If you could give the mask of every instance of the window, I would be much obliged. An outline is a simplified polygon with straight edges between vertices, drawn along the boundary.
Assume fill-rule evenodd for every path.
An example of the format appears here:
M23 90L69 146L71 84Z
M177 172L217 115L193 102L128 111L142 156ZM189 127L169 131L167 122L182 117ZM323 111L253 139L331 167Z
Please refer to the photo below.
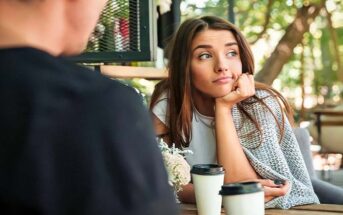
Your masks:
M84 53L79 56L71 58L74 61L84 63L116 62L135 61L149 61L154 59L155 51L155 36L154 29L152 24L155 19L152 0L109 0L91 36L86 49Z

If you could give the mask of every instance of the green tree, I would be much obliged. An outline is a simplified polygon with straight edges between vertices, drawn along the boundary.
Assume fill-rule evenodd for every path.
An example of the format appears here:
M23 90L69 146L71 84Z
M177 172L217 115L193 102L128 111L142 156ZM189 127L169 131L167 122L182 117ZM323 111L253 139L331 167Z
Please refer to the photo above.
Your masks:
M311 93L319 97L324 96L326 102L333 98L338 98L343 91L343 68L342 64L343 50L343 9L343 1L337 0L253 0L249 1L241 0L236 0L234 7L236 23L253 47L261 47L261 44L268 46L263 53L259 52L257 67L256 80L269 84L279 84L280 88L283 92L290 88L301 88L303 98L309 94L306 86L310 86L314 89ZM182 4L183 11L182 12L183 19L194 16L205 15L215 15L224 18L228 17L227 12L228 0L209 0L201 7L197 7L195 3L188 3L191 1L184 0ZM307 105L302 102L301 107Z

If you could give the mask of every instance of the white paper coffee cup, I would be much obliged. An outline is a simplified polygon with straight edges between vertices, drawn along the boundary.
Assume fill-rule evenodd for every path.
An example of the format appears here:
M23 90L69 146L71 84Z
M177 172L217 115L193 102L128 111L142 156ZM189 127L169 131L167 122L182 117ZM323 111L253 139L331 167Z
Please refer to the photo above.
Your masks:
M198 215L220 215L221 213L222 197L219 193L224 181L224 170L222 166L215 164L198 164L193 166L191 171L193 183L195 192L196 202L198 213Z
M247 182L243 183L224 184L219 194L223 196L223 203L226 215L264 215L265 210L264 207L264 192L261 184L257 182Z

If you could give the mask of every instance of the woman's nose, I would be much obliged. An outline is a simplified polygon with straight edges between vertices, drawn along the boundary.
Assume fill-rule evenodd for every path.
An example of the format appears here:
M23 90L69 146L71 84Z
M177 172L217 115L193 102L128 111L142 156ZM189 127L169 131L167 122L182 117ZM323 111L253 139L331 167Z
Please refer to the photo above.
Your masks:
M217 63L215 71L218 72L224 72L228 71L229 65L228 67L228 63L224 60L222 59L218 59L216 63Z
M216 72L224 72L229 71L227 70L229 69L224 66L219 66L216 70Z

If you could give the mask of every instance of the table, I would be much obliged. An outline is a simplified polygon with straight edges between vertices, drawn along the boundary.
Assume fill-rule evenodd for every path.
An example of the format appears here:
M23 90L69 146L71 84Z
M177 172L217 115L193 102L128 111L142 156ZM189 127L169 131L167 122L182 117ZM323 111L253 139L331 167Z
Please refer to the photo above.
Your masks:
M266 209L265 211L265 215L334 215L343 214L343 205L323 204L311 204L313 205L309 205L297 206L287 210L277 209ZM197 210L195 205L193 204L182 204L180 205L181 209L181 215L195 215L197 214ZM225 215L224 211L223 209L221 215Z

